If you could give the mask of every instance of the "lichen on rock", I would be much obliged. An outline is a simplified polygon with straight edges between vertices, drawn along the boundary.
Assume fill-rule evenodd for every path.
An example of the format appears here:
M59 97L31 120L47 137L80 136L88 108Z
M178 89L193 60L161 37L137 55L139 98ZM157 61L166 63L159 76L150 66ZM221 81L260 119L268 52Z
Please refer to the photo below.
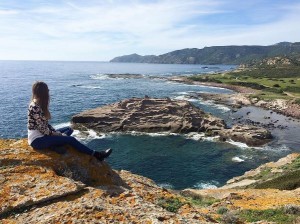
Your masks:
M88 155L80 153L69 147L66 154L61 155L49 150L36 151L27 145L27 139L19 140L0 140L0 223L160 223L163 219L167 223L204 223L209 222L210 218L188 204L184 210L180 210L176 213L170 212L158 205L159 198L180 197L166 189L159 187L150 179L133 174L127 171L115 171L105 162L100 162Z

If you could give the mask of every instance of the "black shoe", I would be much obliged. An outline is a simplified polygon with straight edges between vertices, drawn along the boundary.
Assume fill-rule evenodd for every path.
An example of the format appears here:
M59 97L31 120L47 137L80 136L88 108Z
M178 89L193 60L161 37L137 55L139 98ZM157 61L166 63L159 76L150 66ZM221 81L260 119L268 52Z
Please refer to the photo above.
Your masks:
M109 157L110 153L111 155L112 149L110 148L103 151L99 151L101 152L96 151L94 155L99 161L103 161L105 158Z

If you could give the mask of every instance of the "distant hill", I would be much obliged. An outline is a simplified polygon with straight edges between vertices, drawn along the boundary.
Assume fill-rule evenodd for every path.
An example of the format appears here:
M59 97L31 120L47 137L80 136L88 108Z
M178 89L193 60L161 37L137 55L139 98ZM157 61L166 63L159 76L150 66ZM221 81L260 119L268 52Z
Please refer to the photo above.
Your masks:
M143 56L136 54L127 55L116 57L109 62L122 62L145 63L179 64L237 64L248 63L254 60L259 60L270 57L281 56L289 56L300 53L300 42L291 43L289 42L281 42L276 44L268 46L223 46L219 46L205 47L201 49L195 48L188 48L180 50L173 51L168 53L156 56L154 55L149 55Z

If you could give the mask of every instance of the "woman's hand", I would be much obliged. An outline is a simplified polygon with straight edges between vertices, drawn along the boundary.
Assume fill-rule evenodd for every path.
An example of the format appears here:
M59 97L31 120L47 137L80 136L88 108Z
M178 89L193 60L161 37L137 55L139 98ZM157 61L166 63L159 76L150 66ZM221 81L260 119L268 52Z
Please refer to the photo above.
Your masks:
M55 136L62 136L62 133L58 132L52 132L52 135Z

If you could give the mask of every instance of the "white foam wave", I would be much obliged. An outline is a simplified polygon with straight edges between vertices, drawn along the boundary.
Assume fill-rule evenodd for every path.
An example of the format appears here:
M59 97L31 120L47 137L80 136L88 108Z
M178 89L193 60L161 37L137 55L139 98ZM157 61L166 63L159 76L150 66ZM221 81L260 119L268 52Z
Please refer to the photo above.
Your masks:
M275 151L279 152L284 151L290 151L291 149L287 146L283 144L283 145L274 146L268 145L261 147L256 147L261 150L272 151L274 152Z
M234 145L240 148L249 149L249 148L253 148L255 147L251 147L246 144L241 142L237 142L230 139L229 139L227 140L226 141L226 142L232 145Z
M216 89L225 90L229 90L227 89L222 87L218 87L206 85L199 85L199 86L212 89Z
M170 136L171 135L180 135L176 133L166 132L162 132L150 133L144 132L132 131L130 132L125 132L128 134L135 136L146 135L152 137Z
M57 129L65 127L68 127L72 124L69 122L65 122L63 123L58 124L52 126L56 129Z
M193 188L198 189L216 189L217 187L218 184L219 186L219 182L212 180L213 181L203 182L196 183L193 187Z
M278 152L283 151L290 151L291 149L285 145L275 145L277 146L271 145L266 145L258 147L253 147L249 146L246 144L241 142L237 142L230 139L225 141L230 144L231 144L243 149L253 149L263 151L274 151Z
M199 102L199 100L192 98L187 97L184 95L180 96L173 97L173 99L178 100L185 100L191 102Z
M194 140L199 141L199 140L208 141L216 141L219 137L220 136L216 136L208 137L210 136L205 136L205 133L190 132L190 133L183 135L185 138Z
M216 104L215 102L209 100L205 101L204 101L197 99L188 97L189 92L181 92L181 95L174 97L173 98L173 99L178 100L185 100L191 102L198 102L202 104L209 105L207 106L213 107L226 112L232 110L228 107L220 104Z
M75 129L76 130L73 130L72 136L76 137L78 139L84 140L84 136L83 138L82 135L80 131Z
M179 95L187 95L191 92L177 92L174 94Z
M90 75L90 78L95 80L99 80L110 79L108 75L104 74L97 74L93 75Z
M83 85L81 86L77 86L81 88L92 89L101 89L101 87L99 86Z
M205 137L204 133L191 132L189 133L184 135L185 138L194 140L199 141L199 140L203 140L204 136Z
M232 110L228 107L220 104L216 104L215 102L210 100L205 100L207 101L200 101L202 105L203 104L208 105L215 108L225 111L229 111Z
M167 84L171 84L181 86L188 86L195 87L195 85L191 84L187 84L182 82L170 81L166 81Z
M170 189L174 189L174 186L172 184L166 183L161 183L157 185L163 188Z
M106 135L104 134L98 135L94 130L90 129L87 131L86 131L88 135L88 139L102 139L106 137Z
M101 139L108 138L109 136L109 135L102 133L103 134L98 134L98 133L91 129L90 129L86 131L84 131L74 130L73 134L71 135L78 139L82 141L88 142L96 139Z
M234 162L238 162L238 163L242 162L246 161L245 160L237 156L233 157L232 160Z

